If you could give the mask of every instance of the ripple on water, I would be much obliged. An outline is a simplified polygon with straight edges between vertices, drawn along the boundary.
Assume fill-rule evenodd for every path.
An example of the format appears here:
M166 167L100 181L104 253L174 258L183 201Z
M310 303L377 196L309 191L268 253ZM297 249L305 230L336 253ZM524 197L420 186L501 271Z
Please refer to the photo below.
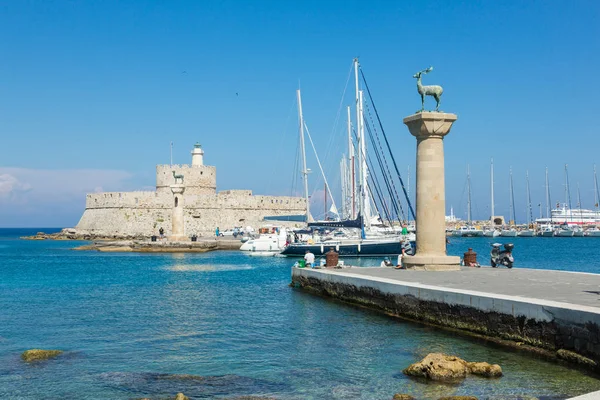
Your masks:
M174 265L169 265L164 268L169 271L178 272L224 272L231 271L250 270L255 268L251 265L247 264L178 264Z

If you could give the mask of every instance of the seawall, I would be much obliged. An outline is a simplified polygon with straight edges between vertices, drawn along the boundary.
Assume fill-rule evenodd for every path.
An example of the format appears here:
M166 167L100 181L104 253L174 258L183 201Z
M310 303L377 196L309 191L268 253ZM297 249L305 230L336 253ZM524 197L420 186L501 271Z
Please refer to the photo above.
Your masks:
M504 270L488 268L464 268L460 271L437 272L396 270L388 268L306 269L292 268L292 285L314 293L361 305L392 315L481 336L500 343L530 350L555 358L579 364L587 369L600 372L600 306L599 301L600 275L540 270Z

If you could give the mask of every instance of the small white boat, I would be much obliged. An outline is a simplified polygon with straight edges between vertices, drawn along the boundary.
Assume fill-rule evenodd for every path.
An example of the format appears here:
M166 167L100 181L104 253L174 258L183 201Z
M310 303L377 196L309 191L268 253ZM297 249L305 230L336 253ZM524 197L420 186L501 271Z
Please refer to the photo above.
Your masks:
M553 237L554 235L554 228L552 225L548 224L546 225L541 225L539 230L538 232L538 236L547 237Z
M483 235L483 230L477 228L473 226L461 226L453 232L453 236L470 237L482 237Z
M585 231L585 236L592 237L600 237L600 229L596 227L594 228L592 228Z
M280 252L285 246L287 239L287 232L284 227L274 226L268 226L259 228L259 238L252 238L246 241L241 246L239 250L251 252L260 252L264 251L271 252Z
M519 231L518 234L519 237L531 237L535 236L535 231L532 229L526 229Z
M573 232L573 236L576 237L583 237L584 235L584 230L579 227L574 227L572 228Z
M500 231L500 236L505 237L516 237L518 233L516 229L504 229Z
M556 232L556 236L559 237L573 237L574 235L574 230L571 228L567 226L562 226L564 227L560 227Z
M495 237L500 236L500 231L496 229L484 229L483 232L483 236L488 237Z

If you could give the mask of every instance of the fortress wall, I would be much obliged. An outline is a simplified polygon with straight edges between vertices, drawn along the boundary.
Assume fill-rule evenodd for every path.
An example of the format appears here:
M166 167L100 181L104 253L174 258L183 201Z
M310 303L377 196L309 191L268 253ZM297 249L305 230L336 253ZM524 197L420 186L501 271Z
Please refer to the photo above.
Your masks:
M156 188L157 192L165 192L170 193L170 185L176 184L172 170L176 173L184 176L183 182L186 187L186 192L190 194L212 194L216 193L216 167L212 166L203 166L177 165L157 165L156 170Z
M120 237L129 235L132 236L142 235L148 237L154 234L158 234L158 230L162 225L166 234L170 234L171 228L171 209L143 208L93 208L85 210L76 228L80 233L90 233L110 237L115 236Z
M86 209L91 208L153 208L170 206L171 199L166 196L162 196L155 192L145 191L136 191L134 192L111 192L87 194L86 199Z
M304 198L281 196L252 196L249 190L231 190L207 195L189 194L187 187L184 196L184 219L186 235L196 234L206 236L213 235L216 226L223 230L239 226L251 226L256 228L269 223L290 226L299 226L304 224L297 223L264 222L264 216L293 215L305 213L306 207ZM88 194L86 200L86 209L76 228L82 233L91 233L108 237L117 236L133 236L142 235L148 237L157 233L162 226L168 236L171 231L171 220L173 201L173 196L169 188L169 192L120 192Z

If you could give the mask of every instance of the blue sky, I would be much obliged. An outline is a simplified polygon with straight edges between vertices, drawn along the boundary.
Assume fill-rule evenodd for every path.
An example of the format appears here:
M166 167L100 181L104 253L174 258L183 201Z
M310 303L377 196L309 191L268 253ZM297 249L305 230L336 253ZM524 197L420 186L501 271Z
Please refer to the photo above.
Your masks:
M344 144L344 120L334 123L341 107L352 103L352 87L342 96L353 57L359 57L399 164L414 171L415 142L401 121L420 107L413 74L433 64L435 70L423 78L425 84L443 84L442 109L460 116L446 142L446 202L461 217L466 216L466 165L471 165L474 218L489 216L489 159L495 157L497 214L508 215L508 170L513 166L517 219L525 218L525 171L530 171L533 204L544 200L544 167L549 168L553 201L564 199L564 164L568 164L573 199L579 181L583 206L593 207L593 165L599 162L600 128L596 98L600 92L600 3L592 1L468 1L390 1L368 2L346 1L258 2L214 1L142 2L0 1L0 226L75 226L84 207L84 193L97 190L140 190L154 186L154 165L169 162L169 142L174 141L174 162L189 163L191 146L198 140L206 150L205 163L217 166L218 189L250 189L259 194L289 194L298 172L293 170L297 145L296 88L301 85L305 118L333 187L339 183L338 165ZM312 173L311 191L316 199L322 185ZM309 156L310 168L317 171L315 160Z

